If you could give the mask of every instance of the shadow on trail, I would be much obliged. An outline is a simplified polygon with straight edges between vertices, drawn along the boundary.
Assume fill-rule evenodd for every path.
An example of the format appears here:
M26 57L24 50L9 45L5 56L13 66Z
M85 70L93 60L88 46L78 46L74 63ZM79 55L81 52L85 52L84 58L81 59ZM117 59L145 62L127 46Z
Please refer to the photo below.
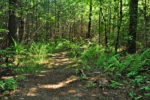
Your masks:
M127 97L122 97L122 95L118 96L118 94L113 96L109 96L109 94L103 94L102 92L103 90L99 88L86 88L84 82L83 82L77 77L74 69L72 66L76 67L76 62L74 62L70 60L66 56L67 53L65 52L59 52L61 53L56 53L50 56L52 59L50 63L42 64L40 65L45 67L45 70L41 71L43 72L37 75L28 75L26 80L22 82L20 82L20 88L13 93L10 97L9 100L130 100L125 98Z

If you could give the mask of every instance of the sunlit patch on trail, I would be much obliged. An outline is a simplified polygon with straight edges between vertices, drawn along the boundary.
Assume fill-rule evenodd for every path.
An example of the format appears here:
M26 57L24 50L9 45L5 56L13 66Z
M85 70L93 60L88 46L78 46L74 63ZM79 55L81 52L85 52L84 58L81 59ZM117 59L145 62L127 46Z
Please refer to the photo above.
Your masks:
M37 88L33 87L35 88L30 88L28 94L27 92L27 96L37 96L38 94L36 92Z
M52 71L50 70L43 70L45 71L41 71L41 73L47 73Z
M91 94L91 96L96 96L94 97L98 96L95 94Z
M82 93L78 93L76 94L75 95L75 96L80 97L84 96L83 95Z
M45 75L39 74L39 75L36 76L40 77L45 77Z
M71 76L71 77L64 81L60 82L57 84L52 84L44 85L40 85L39 88L53 89L56 89L67 86L68 84L73 82L79 79L79 77Z
M72 94L72 93L76 93L78 92L74 89L71 89L66 92L64 91L60 93L63 95L65 95L69 93Z

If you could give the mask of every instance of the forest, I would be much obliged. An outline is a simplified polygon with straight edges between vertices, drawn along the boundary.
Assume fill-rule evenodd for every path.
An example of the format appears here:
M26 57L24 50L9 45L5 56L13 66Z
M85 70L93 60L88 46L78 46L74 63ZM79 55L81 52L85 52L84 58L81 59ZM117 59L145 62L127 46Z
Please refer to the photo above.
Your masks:
M0 0L0 100L150 100L150 0Z

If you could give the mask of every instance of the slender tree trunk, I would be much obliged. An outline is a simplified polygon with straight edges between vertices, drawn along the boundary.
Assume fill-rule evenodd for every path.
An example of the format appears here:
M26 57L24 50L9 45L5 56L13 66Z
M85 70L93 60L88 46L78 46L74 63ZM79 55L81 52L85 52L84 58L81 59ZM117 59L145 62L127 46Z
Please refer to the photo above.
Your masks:
M72 36L72 24L70 22L69 27L69 39L71 42Z
M92 0L90 0L90 8L89 15L89 19L88 32L86 36L86 38L90 38L91 36L91 25L92 21L91 23L92 19Z
M122 22L122 16L123 18L122 11L122 0L120 0L120 21L118 26L117 39L116 40L115 51L117 54L117 51L119 43L120 31L121 26Z
M9 33L8 34L9 42L9 46L13 44L13 38L16 42L17 40L17 35L16 37L17 27L17 19L15 15L15 12L17 0L9 0L9 18L8 27Z
M36 30L34 37L35 35L35 41L39 41L37 40L39 39L37 29L38 31L38 7L36 5L36 23L35 21L36 25L36 29L35 32ZM31 36L31 38L32 38L32 37Z
M147 0L145 0L144 11L144 19L145 23L144 24L144 39L145 43L143 44L145 44L145 48L147 48L147 43L148 45L147 40L147 28L146 30L147 26L147 14L146 16L147 8Z
M19 42L22 42L23 37L24 33L24 24L23 11L22 13L21 11L20 16L21 14L20 21L19 34ZM21 9L22 11L22 7L21 5Z
M102 11L102 8L101 11L102 15L105 25L105 46L108 47L107 43L108 45L108 43L107 30L107 20L106 20Z
M112 31L114 35L115 32L115 26L116 22L115 24L116 18L115 10L114 10L113 23L112 29L113 27Z
M47 42L49 38L49 29L50 31L49 26L50 23L48 21L48 17L46 20L45 28L46 36L45 34L46 38L45 36L46 40Z
M81 15L81 34L83 34L83 15Z
M99 45L101 42L101 38L100 40L101 36L101 10L102 10L100 6L99 11L100 9L99 14Z
M74 39L76 32L76 25L75 21L76 23L76 18L74 17L73 30L73 37L72 41L74 41Z
M52 26L51 28L52 24L53 23L49 23L49 37L51 40L52 36Z
M109 35L111 32L111 9L110 7L110 12L109 23Z
M30 24L30 14L27 14L26 25L26 34L27 42L28 44L31 39Z
M58 17L57 15L58 19L57 17L58 23L58 28L57 26L58 30L58 34L60 35L60 7L58 10Z
M112 18L111 11L112 13L111 8L110 6L109 8L109 15L110 13L109 18L109 32L108 32L110 35L111 31L111 16ZM110 4L111 6L111 0L110 1L109 5Z
M106 21L108 20L105 20L105 46L108 47L107 43L108 45L108 43L107 30L107 22Z
M56 38L56 32L57 34L56 30L57 31L56 27L57 28L56 18L57 14L56 9L57 11L56 5L57 7L57 3L56 0L55 1L55 27L54 34L54 38L55 44L57 39Z
M38 28L38 7L36 5L36 31Z
M49 21L48 20L49 25L48 23L49 27L48 25L49 29L49 32L48 32L50 40L52 37L52 27L51 29L52 23ZM50 8L51 4L51 0L49 0L49 6L48 10L49 16L51 12ZM51 18L52 17L48 18L51 19Z
M130 5L129 10L130 18L129 33L128 46L127 45L128 49L127 47L128 53L132 54L136 52L136 40L137 26L137 20L138 16L137 18L138 14L138 0L130 0Z

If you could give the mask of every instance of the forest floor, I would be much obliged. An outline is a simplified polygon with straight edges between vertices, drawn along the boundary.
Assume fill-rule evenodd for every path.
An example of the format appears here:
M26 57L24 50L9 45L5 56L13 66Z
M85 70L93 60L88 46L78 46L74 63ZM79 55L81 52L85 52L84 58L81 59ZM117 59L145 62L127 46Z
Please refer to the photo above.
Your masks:
M60 52L53 54L48 57L49 60L46 62L44 62L40 65L46 68L39 74L31 74L26 75L26 79L23 81L19 82L19 88L13 92L8 96L3 96L5 97L1 100L130 100L125 92L122 90L108 88L92 87L87 87L88 83L89 85L91 81L94 81L98 79L101 80L107 81L107 78L105 78L105 75L101 76L100 75L96 76L92 76L85 80L83 80L75 73L76 61L70 60L70 58L66 56L67 54L67 52Z

